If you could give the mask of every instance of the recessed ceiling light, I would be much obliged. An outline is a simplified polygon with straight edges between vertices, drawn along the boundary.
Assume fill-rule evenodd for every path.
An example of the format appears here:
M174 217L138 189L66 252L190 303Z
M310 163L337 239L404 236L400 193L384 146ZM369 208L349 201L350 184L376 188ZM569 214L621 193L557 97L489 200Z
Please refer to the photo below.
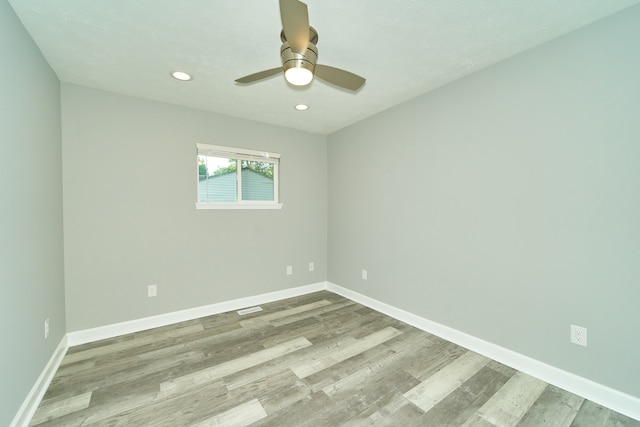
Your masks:
M188 73L180 71L173 71L171 74L174 78L183 81L187 81L191 80L191 76Z
M304 104L299 104L295 106L295 109L299 111L305 111L309 109L309 106Z

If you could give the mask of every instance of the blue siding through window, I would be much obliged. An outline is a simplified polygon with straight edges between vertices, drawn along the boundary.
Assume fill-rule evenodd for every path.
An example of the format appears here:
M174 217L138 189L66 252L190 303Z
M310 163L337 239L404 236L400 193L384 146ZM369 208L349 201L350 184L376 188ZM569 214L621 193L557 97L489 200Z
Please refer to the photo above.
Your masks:
M274 186L273 179L253 170L245 167L242 171L242 194L243 200L266 201L274 201Z
M199 202L207 203L230 202L237 202L236 185L236 172L229 172L223 174L206 177L200 177L198 186ZM243 200L264 201L274 201L274 188L273 179L245 167L242 171L242 188Z
M224 174L200 178L198 188L199 186L199 202L207 202L211 203L220 202L237 202L236 187L236 172L229 172Z

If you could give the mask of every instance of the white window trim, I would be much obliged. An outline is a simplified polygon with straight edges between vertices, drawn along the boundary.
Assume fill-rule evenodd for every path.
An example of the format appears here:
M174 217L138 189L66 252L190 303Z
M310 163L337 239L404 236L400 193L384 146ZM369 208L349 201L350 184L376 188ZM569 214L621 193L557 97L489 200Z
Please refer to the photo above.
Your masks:
M256 210L263 209L261 210L276 209L282 209L283 204L277 203L270 203L266 204L253 202L253 203L248 202L240 203L202 203L198 202L196 205L196 209L201 210L208 210L225 209L229 210L238 209L244 209L248 210L252 209Z
M279 168L280 154L276 153L215 145L196 143L197 151L197 155L205 155L267 162L274 164L274 175L273 179L274 191L274 201L246 201L209 203L205 202L196 202L196 209L200 210L219 209L282 209L283 204L279 202ZM242 173L237 173L237 180L238 194L241 195L242 187ZM196 182L199 186L199 179L198 172L196 172Z

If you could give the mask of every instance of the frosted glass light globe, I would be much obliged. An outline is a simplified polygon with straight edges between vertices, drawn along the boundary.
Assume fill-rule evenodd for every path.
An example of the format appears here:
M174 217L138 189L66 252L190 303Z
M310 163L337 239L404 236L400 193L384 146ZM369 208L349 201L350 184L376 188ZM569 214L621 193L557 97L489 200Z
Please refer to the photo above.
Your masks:
M293 67L286 70L285 73L285 79L290 83L297 86L303 86L308 84L312 81L313 77L313 73L308 69L304 68Z

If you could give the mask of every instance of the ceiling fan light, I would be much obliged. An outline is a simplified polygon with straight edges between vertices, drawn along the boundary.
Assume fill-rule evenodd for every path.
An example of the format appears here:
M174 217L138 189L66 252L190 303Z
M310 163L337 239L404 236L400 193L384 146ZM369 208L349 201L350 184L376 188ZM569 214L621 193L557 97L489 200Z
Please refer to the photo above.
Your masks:
M293 67L285 70L285 78L290 84L298 86L303 86L308 84L312 81L313 77L313 73L309 69L300 67Z

